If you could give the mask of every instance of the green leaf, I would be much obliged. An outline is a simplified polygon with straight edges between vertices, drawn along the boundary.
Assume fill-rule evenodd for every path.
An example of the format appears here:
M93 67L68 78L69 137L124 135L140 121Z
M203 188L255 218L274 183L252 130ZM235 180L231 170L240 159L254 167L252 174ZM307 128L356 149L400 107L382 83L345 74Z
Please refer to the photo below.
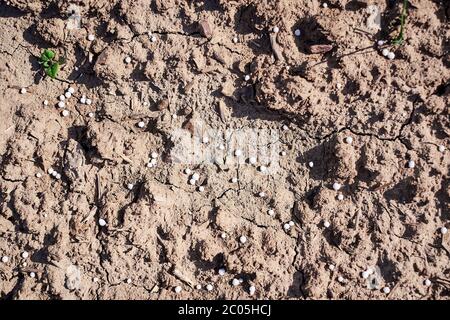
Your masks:
M44 68L48 68L50 66L50 62L48 61L46 61L42 63L44 67Z
M56 76L59 70L59 64L57 63L53 63L50 67L46 68L45 69L46 74L50 77L54 79Z
M53 50L45 49L42 55L44 55L47 59L48 60L52 60L55 56L55 52L51 51Z
M40 63L41 63L45 62L49 60L47 56L46 57L45 53L42 53L40 57Z

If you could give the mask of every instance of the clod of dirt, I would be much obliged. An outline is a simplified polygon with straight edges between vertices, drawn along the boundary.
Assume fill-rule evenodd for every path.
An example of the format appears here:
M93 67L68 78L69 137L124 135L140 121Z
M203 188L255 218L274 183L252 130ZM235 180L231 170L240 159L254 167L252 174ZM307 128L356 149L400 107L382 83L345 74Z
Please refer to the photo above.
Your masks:
M315 44L317 45L312 45L308 46L308 51L313 54L321 53L325 53L330 51L334 48L333 47L332 45L325 45Z
M157 109L160 111L167 109L169 106L169 100L167 99L164 99L160 100L157 104Z
M277 42L277 33L271 33L269 36L272 49L277 60L282 62L284 59L281 48Z
M233 97L234 97L235 88L232 82L228 80L223 84L221 88L221 92L224 96L232 98Z
M65 282L67 289L71 290L75 290L79 289L81 280L81 273L78 267L74 265L69 265L66 270L65 277L66 277Z
M200 32L202 36L206 37L207 39L211 39L213 36L214 31L213 28L212 24L206 19L203 19L198 22L199 33Z
M65 23L62 19L58 18L53 18L49 19L44 19L39 21L36 26L36 30L39 36L41 36L45 41L49 43L53 46L56 47L64 43L64 37Z

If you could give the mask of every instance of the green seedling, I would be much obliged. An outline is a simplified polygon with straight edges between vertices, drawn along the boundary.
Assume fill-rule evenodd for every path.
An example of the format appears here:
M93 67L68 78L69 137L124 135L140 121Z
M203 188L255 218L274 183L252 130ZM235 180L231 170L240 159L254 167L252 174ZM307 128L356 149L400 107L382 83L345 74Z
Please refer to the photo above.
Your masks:
M403 43L404 39L404 35L405 25L407 14L407 8L408 0L404 0L403 2L402 11L400 17L400 28L399 33L397 37L393 39L392 43L395 45L400 45Z
M60 66L65 63L64 58L61 57L59 60L56 60L56 55L54 51L47 49L45 49L41 54L39 58L39 64L41 64L45 72L50 78L55 79L60 69Z

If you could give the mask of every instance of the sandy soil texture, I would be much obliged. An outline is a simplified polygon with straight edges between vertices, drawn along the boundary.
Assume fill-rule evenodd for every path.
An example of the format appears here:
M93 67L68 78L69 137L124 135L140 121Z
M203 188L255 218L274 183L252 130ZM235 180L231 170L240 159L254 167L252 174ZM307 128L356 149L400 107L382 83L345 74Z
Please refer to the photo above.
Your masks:
M449 66L450 6L447 0L409 0L402 45L391 44L399 34L403 0L204 0L85 0L61 1L9 0L0 3L0 299L448 299L450 295L450 167ZM66 60L55 80L47 77L37 59L47 47Z

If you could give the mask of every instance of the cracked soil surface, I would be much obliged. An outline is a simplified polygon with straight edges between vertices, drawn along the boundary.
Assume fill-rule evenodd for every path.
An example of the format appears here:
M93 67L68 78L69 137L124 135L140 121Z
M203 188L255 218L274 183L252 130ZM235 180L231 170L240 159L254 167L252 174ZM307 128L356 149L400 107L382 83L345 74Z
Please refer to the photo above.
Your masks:
M447 1L410 0L404 40L403 45L376 44L395 35L403 1L329 0L327 9L318 0L214 0L196 1L174 0L84 0L62 1L0 0L0 260L0 294L0 299L448 299L450 295L450 235L441 228L450 228L449 24L450 8ZM46 47L67 58L56 80L45 77L36 59ZM196 150L214 149L215 158L196 158L192 164L184 160L190 141L202 142L207 135L210 141L196 144ZM76 90L65 102L66 117L56 103L69 86ZM368 24L374 5L381 16L380 30ZM270 133L257 141L248 140L248 133ZM185 168L200 175L193 186ZM328 52L313 53L315 45L328 45ZM389 60L381 52L385 48L395 53L395 59ZM148 166L152 151L157 153L155 166ZM61 175L59 180L47 173L51 168ZM373 271L365 280L361 273L369 269ZM247 163L251 156L258 158L256 164ZM79 103L84 95L92 104ZM335 183L342 185L338 192L332 188ZM234 156L237 149L242 150L242 157ZM242 279L236 287L232 279ZM79 27L68 27L79 20Z

